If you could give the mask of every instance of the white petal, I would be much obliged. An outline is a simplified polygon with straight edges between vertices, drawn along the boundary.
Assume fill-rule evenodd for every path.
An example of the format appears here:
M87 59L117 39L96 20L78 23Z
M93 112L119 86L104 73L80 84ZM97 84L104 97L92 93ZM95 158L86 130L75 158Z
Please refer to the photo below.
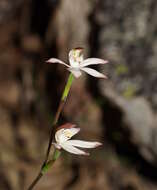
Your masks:
M72 136L76 135L80 130L80 128L71 128L66 130L70 130L70 131L72 134Z
M85 148L95 148L103 144L100 143L98 142L92 142L80 140L69 140L65 143L67 144L78 147Z
M61 145L63 149L67 151L68 152L79 155L90 155L84 151L72 146L68 144L67 143L66 141L65 143L64 143Z
M82 74L80 70L75 68L71 68L73 67L67 69L77 78L79 78L81 75Z
M58 59L54 58L51 58L47 61L45 62L52 63L57 63L65 65L67 67L71 67L69 65L62 61Z
M71 67L75 68L79 68L79 62L78 61L74 61L74 60L70 58L69 60Z
M85 59L85 60L81 62L80 66L83 67L90 65L103 64L105 64L109 62L106 60L101 59L97 58L87 58L89 59Z
M82 70L92 76L99 78L107 78L105 75L93 69L86 67L82 67L84 68L79 68Z
M66 137L64 131L66 130L63 128L59 130L55 133L55 139L57 143L59 143L67 141L69 138Z

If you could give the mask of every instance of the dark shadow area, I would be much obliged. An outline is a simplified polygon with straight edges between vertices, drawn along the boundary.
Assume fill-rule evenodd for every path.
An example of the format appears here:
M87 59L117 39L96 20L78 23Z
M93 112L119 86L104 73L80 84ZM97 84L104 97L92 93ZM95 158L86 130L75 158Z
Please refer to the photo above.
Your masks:
M33 0L32 3L32 9L31 28L33 33L37 33L43 38L47 29L50 19L51 15L55 10L60 1L58 0Z

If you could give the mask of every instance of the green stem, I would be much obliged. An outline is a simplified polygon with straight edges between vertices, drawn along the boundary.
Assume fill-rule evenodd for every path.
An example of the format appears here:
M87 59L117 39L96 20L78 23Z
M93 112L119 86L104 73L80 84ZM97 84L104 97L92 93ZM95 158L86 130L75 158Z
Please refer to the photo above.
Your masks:
M61 100L64 101L67 97L69 93L69 91L71 87L74 77L72 73L70 73L68 80L63 93L62 96Z
M42 169L42 174L46 173L57 159L58 159L61 154L61 153L62 152L57 149L55 149L55 151L51 160L47 162L43 168Z
M43 166L45 165L48 160L49 155L51 146L54 136L54 134L56 130L57 125L59 118L64 106L68 95L72 84L72 82L74 78L74 76L72 74L71 72L68 78L67 82L62 95L61 100L56 113L52 128L51 129L49 142L46 155L45 160L43 164Z
M66 100L70 90L74 77L71 72L68 78L67 82L62 95L60 103L57 110L53 124L51 128L49 141L47 150L46 155L41 168L37 176L33 181L31 185L29 186L28 190L32 190L39 181L41 178L49 169L53 164L59 157L61 153L59 150L55 149L54 153L51 160L49 162L48 160L52 143L52 142L54 138L55 133L57 126L58 121L61 113L65 104Z
M58 159L61 153L60 151L56 149L53 154L52 159L45 164L41 169L37 176L32 183L28 189L28 190L32 190L41 178L50 168L51 166L52 168L53 163Z

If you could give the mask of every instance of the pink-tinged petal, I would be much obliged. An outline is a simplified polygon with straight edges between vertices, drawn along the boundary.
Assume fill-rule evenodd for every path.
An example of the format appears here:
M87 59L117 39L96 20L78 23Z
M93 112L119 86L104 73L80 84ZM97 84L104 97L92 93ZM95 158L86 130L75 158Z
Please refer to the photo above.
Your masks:
M67 69L77 78L79 78L81 75L82 74L80 70L75 68L71 68L73 67Z
M64 128L65 129L75 128L77 126L75 124L67 123L66 123L62 125L58 127L57 126L57 131Z
M105 78L105 79L108 77L103 74L93 69L86 67L82 67L84 68L79 68L82 70L92 76L99 78Z
M106 60L101 59L97 58L88 58L86 59L80 63L80 67L85 67L91 65L104 64L108 63L108 61Z
M96 142L92 142L80 140L69 140L65 143L71 145L72 146L84 148L95 148L101 145L102 145L102 143Z
M58 63L66 66L67 67L71 67L69 65L62 61L58 59L54 58L51 58L47 61L45 62L52 63Z
M63 149L67 151L68 152L73 153L71 154L84 155L89 155L89 153L87 153L84 151L72 146L68 144L67 143L66 141L65 143L61 145Z
M61 146L58 144L53 142L52 145L56 146L55 147L55 148L60 149L61 149Z

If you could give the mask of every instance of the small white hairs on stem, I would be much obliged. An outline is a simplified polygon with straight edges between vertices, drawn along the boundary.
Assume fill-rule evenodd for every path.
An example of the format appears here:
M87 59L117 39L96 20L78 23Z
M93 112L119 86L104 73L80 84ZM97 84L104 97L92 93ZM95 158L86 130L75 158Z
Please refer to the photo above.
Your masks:
M57 130L55 134L55 138L56 142L55 143L51 143L58 149L62 149L61 148L68 152L73 153L71 154L84 155L88 155L90 154L78 148L95 148L101 145L103 145L102 144L98 142L94 142L81 140L69 140L80 131L80 128L76 128L76 126L69 123L68 123L62 126Z
M91 65L105 64L109 62L106 60L101 59L97 58L90 58L84 59L83 54L83 48L76 48L71 50L70 49L69 56L69 61L70 65L69 65L62 61L58 59L54 58L50 58L47 62L50 63L58 63L63 65L67 67L67 71L68 70L77 78L81 76L82 72L83 71L90 75L94 77L101 78L107 78L107 76L99 72L94 69L87 67Z

